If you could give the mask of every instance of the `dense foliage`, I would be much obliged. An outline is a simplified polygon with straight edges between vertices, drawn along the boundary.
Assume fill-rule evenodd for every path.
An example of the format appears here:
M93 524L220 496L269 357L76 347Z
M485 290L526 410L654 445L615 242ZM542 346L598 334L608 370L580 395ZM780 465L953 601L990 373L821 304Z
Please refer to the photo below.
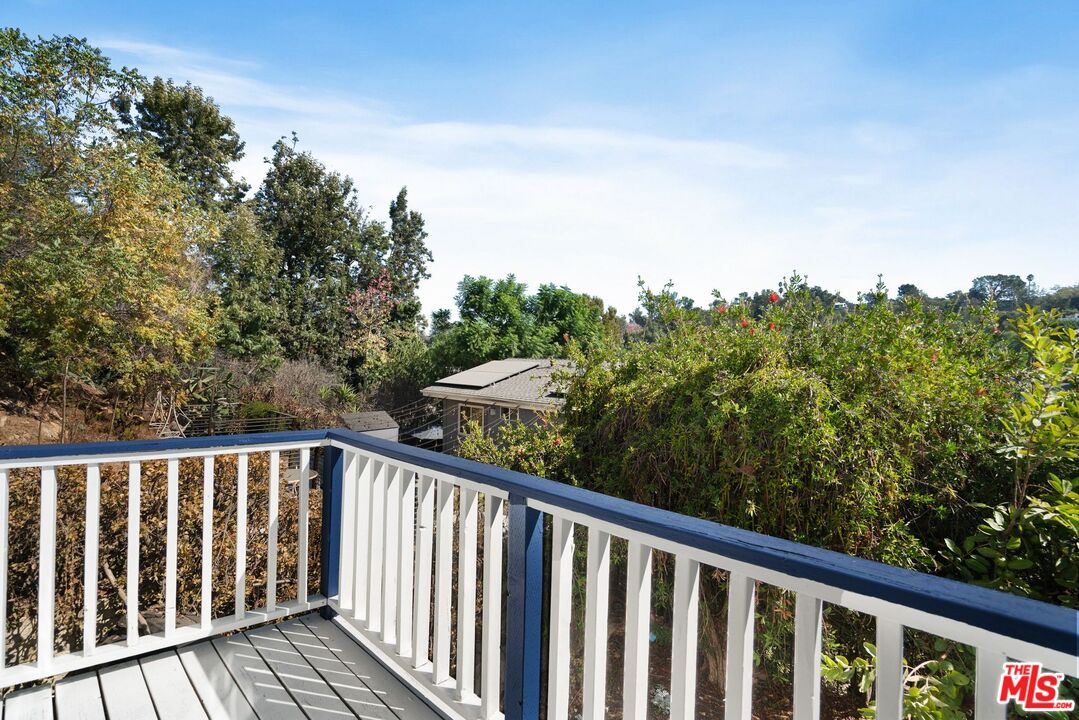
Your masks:
M992 498L1007 472L994 450L1003 440L997 418L1019 366L1017 355L997 339L991 313L969 317L926 309L917 300L897 306L887 303L866 304L842 316L825 307L795 278L759 319L744 304L718 305L708 323L671 303L660 310L670 328L652 343L635 343L619 354L582 358L583 372L566 399L565 421L576 447L573 475L588 478L590 487L662 507L824 547L909 566L928 567L932 562L932 537L968 529L957 510L972 500Z
M565 357L571 344L586 352L621 342L621 332L616 323L612 328L614 309L605 310L601 299L574 292L568 288L549 284L540 286L534 295L527 294L527 287L510 274L504 279L465 276L459 284L456 302L459 320L451 323L447 310L435 314L432 341L432 353L437 367L460 369L477 365L490 360L512 357Z

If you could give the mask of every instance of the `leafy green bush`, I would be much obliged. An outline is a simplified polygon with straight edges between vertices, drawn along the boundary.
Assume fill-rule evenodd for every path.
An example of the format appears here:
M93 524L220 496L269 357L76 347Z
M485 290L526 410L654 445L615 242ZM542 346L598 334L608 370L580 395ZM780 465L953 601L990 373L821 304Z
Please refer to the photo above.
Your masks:
M271 418L281 413L280 408L269 402L257 400L248 403L243 406L240 412L240 417L248 419L254 419Z
M840 316L813 298L799 278L792 278L761 318L751 318L745 305L718 305L710 322L671 306L664 309L670 330L651 343L634 343L623 352L578 359L583 371L567 395L565 422L575 446L571 472L593 489L691 515L908 567L933 568L934 552L950 529L972 529L975 519L962 513L966 499L995 498L1008 470L994 450L1004 440L997 418L1018 368L1017 357L992 331L992 314L965 316L925 308L916 300L898 306L876 301Z

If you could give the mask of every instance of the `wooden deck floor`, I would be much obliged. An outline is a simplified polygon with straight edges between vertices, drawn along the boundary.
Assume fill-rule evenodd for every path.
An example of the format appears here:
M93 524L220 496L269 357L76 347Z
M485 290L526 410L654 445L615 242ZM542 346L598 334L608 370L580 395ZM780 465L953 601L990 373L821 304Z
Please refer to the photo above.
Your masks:
M286 720L294 718L359 718L375 720L427 720L441 717L372 657L333 622L311 613L285 622L206 641L66 677L52 686L42 686L14 692L4 701L3 720L37 719L48 720L143 720L156 717L165 720L255 720Z

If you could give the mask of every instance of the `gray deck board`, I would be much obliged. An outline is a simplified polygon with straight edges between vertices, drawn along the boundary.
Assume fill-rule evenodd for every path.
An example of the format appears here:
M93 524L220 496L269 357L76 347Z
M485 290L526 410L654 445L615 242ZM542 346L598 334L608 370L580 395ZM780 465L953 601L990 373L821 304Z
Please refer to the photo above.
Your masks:
M437 714L394 675L363 649L337 625L314 614L309 614L299 618L327 648L357 675L368 686L376 689L378 696L399 718L410 720L414 718L439 718Z
M52 688L48 686L38 686L17 691L11 694L6 700L4 706L4 716L10 720L51 720L53 713Z
M398 716L383 703L378 694L359 677L339 658L300 620L291 620L278 626L279 630L306 659L325 681L331 685L337 693L357 716L366 720L397 720Z
M257 716L213 646L206 641L178 649L177 653L193 688L200 698L207 713L212 720L257 720Z
M179 658L174 649L139 660L142 672L160 720L207 720L207 715L203 708L199 696L190 682Z
M334 623L311 614L274 624L108 665L59 680L55 686L42 685L14 692L2 703L3 720L148 720L336 720L344 717L365 720L440 720L440 716Z
M106 720L99 680L96 672L90 672L65 678L55 685L55 708L57 720Z
M123 662L103 667L98 672L105 707L110 720L143 720L158 717L137 659Z

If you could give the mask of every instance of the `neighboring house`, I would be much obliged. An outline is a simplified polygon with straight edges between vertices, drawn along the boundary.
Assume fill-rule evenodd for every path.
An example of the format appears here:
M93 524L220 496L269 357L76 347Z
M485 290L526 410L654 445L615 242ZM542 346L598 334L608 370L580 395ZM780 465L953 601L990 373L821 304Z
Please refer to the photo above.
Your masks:
M461 431L472 421L487 434L497 434L499 427L508 422L531 424L559 411L564 401L564 395L553 375L560 370L570 370L574 367L570 361L515 358L490 362L442 379L421 391L424 396L443 400L442 450L450 453L456 449Z
M372 411L368 412L345 413L340 416L344 425L350 430L393 441L398 441L399 429L398 423L385 411Z

